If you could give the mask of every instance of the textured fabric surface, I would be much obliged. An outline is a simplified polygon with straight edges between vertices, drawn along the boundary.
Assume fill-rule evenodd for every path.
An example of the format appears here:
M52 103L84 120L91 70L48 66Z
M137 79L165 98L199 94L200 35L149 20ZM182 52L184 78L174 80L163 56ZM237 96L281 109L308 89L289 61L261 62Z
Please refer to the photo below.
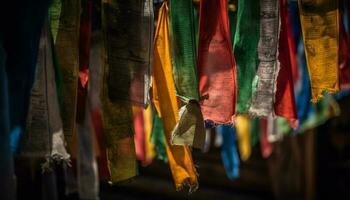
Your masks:
M257 68L259 63L257 51L260 33L259 34L260 26L260 4L255 1L257 0L238 0L237 21L235 38L234 39L234 52L237 65L237 113L244 113L248 111L250 100L251 102L253 80L255 76Z
M60 160L68 160L70 156L66 152L62 125L56 89L55 76L52 53L52 41L48 23L46 22L43 28L39 44L36 72L36 78L31 92L29 108L29 113L27 117L27 122L24 137L23 136L21 155L26 156L40 158L47 158L47 164L50 164L51 159Z
M338 0L311 1L299 0L299 6L301 23L307 64L310 77L311 86L312 102L318 102L322 96L324 91L332 93L339 91L338 57L339 23L339 9Z
M110 63L114 56L119 56L118 52L113 52L108 51L112 44L116 45L116 41L108 37L108 32L111 31L111 27L118 28L122 28L117 26L120 19L117 18L118 12L114 12L118 7L118 1L113 1L110 3L104 3L102 6L102 28L105 33L104 38L104 49L102 57L104 59L102 65L102 81L100 99L101 97L103 131L105 136L108 164L110 175L110 179L111 183L115 183L129 179L137 175L137 167L134 143L133 120L132 106L130 101L123 101L110 96L111 92L115 95L119 95L123 96L123 94L112 89L110 80L115 80L119 76L114 76L115 71L113 71L119 67L114 63ZM122 79L123 80L118 87L127 87L128 83L128 80ZM128 70L125 66L123 70Z
M168 160L175 184L177 190L179 190L185 186L189 186L190 193L198 188L197 173L192 158L191 152L188 146L173 146L170 144L171 132L178 121L178 110L179 112L178 104L175 92L175 86L172 74L172 70L169 33L170 29L168 8L165 2L160 9L159 13L157 29L156 30L154 48L154 61L152 79L153 77L153 100L162 121L165 135L166 148Z
M196 53L196 47L194 25L194 19L193 4L192 0L170 0L169 2L170 24L172 48L173 69L173 73L176 90L178 95L186 101L190 99L199 100L199 93L197 76Z
M107 41L106 45L106 49L108 57L109 70L108 79L108 96L112 102L120 100L128 101L129 100L137 104L144 105L148 104L148 94L150 86L150 72L152 49L153 23L153 3L149 0L131 0L129 1L115 0L104 3L104 21L105 25L104 32Z
M266 117L273 113L273 107L275 98L276 86L276 82L277 76L279 69L279 64L277 60L277 52L278 46L280 25L279 12L279 0L260 0L260 36L258 46L258 52L259 64L256 75L254 81L254 92L251 105L249 111L252 115L262 117Z
M68 148L71 149L73 137L76 135L76 115L77 97L79 61L79 41L80 19L80 4L81 6L80 0L62 0L62 4L60 20L55 44L58 61L60 65L60 70L62 73L63 83L62 94L63 100L61 110L64 134L66 139L68 143Z
M156 112L154 112L153 117L152 129L151 136L151 143L154 145L156 154L156 158L165 162L168 162L168 158L167 157L165 139L164 130L162 122L160 118Z
M49 8L49 12L50 26L53 39L54 43L56 42L57 33L59 28L60 19L62 6L62 1L60 0L52 0L52 2Z
M231 39L229 31L229 21L227 11L227 0L211 1L202 0L200 3L199 26L198 62L198 70L200 89L200 95L202 96L201 107L204 118L204 120L212 121L216 124L225 124L232 123L235 114L236 96L236 65L233 56Z
M280 63L280 68L277 79L277 85L274 106L274 111L275 115L288 119L292 128L297 128L298 124L298 119L295 102L293 76L292 71L294 55L294 43L291 41L292 39L288 10L287 0L280 0L281 25L281 29L279 41L278 52L278 59Z

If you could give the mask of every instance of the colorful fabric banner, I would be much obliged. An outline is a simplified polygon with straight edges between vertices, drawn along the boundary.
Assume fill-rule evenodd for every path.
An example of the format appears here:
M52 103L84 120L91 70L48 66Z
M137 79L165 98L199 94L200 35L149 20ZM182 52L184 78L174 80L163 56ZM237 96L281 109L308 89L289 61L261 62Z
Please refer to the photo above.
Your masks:
M295 102L294 89L293 75L292 71L292 67L294 56L294 51L291 31L289 18L288 11L288 4L287 0L280 0L281 27L278 49L278 58L280 65L280 69L278 73L277 81L277 85L274 106L274 114L278 116L283 117L289 120L291 127L297 128L298 124L298 119Z
M172 74L171 55L170 49L169 26L169 15L166 1L162 6L159 11L158 23L155 36L154 51L154 61L152 78L153 76L153 100L162 121L164 129L166 145L166 149L171 171L175 182L176 189L179 190L185 186L189 186L190 192L195 191L198 186L197 173L192 158L191 152L188 146L172 146L170 143L171 132L178 121L178 104L175 93L175 86Z
M69 151L73 148L73 139L76 134L76 116L77 96L79 64L79 40L81 4L80 0L62 0L62 4L60 20L56 40L56 44L55 44L58 61L60 65L64 84L62 89L63 95L63 100L61 108L61 113L65 138L68 144Z
M156 154L156 158L165 162L168 162L167 154L166 149L165 137L164 130L161 119L160 118L156 112L154 110L153 119L151 138L151 143L154 145Z
M312 102L316 103L321 99L323 92L328 92L333 93L339 91L339 78L338 55L339 25L339 10L338 0L309 1L303 0L299 0L299 7L302 30L307 64L310 77L311 85Z
M339 55L340 81L340 86L342 90L345 89L349 89L350 87L350 46L349 48L350 42L350 34L347 33L345 29L346 29L343 18L344 9L339 13L341 14L339 18Z
M29 113L27 117L27 123L22 143L21 156L39 158L43 158L47 160L42 166L44 171L51 167L52 161L64 161L68 163L70 156L66 151L61 118L56 90L55 75L53 63L51 36L48 21L43 25L41 37L39 44L38 58L36 70L36 78L31 93L29 108Z
M238 115L237 117L235 127L236 125L236 131L238 146L240 157L242 160L243 161L247 161L249 158L251 154L252 150L251 134L251 130L250 119L248 115Z
M226 171L228 178L232 180L238 178L239 176L239 170L240 162L238 153L236 145L236 132L234 128L228 125L220 125L216 127L216 129L217 133L222 135L222 140L223 142L221 148L221 155L222 161Z
M201 107L204 118L204 120L213 122L216 124L227 124L232 123L236 110L236 64L233 57L232 46L229 30L229 21L227 11L227 0L211 1L200 0L199 33L198 56L198 69L200 93L202 99L201 103Z
M199 100L199 92L197 74L196 55L196 47L194 25L194 11L193 4L192 0L170 0L169 2L170 24L170 32L172 48L173 68L173 73L177 96L181 97L184 101L188 102L190 100Z
M120 45L118 42L121 38L110 38L109 35L118 25L120 19L119 16L120 12L118 12L119 6L118 1L108 2L102 4L102 26L104 34L104 44L102 58L104 58L102 65L102 77L101 92L100 96L101 100L102 116L102 122L104 130L106 144L108 164L110 175L110 181L112 184L129 179L137 175L137 167L133 134L133 121L132 106L130 101L119 100L125 97L125 93L117 92L114 87L114 80L119 83L118 87L123 88L127 87L129 92L129 70L124 64L122 68L118 68L121 64L126 62L115 63L116 60L114 56L120 56L125 55L127 51L122 51L124 54L119 54L115 51L111 52L111 47L114 51L113 45ZM120 71L121 74L115 75L116 71ZM122 73L125 77L119 79ZM124 2L128 7L130 3ZM119 26L117 30L123 30ZM120 94L121 98L115 96ZM123 12L127 12L129 11L124 9ZM130 19L125 19L124 23ZM124 4L119 5L123 6Z
M279 71L280 66L277 60L277 52L278 46L280 25L279 12L279 0L260 0L260 36L258 46L258 52L259 64L256 75L254 79L253 88L254 88L251 105L249 111L252 115L262 117L266 117L273 113L273 107L275 99L276 85L277 75Z
M153 2L150 0L132 0L128 1L116 0L110 0L103 4L110 6L104 6L104 18L105 28L104 33L107 41L106 45L106 49L108 56L109 69L108 84L108 96L112 102L122 100L129 100L135 103L143 106L148 104L149 97L148 94L150 87L150 71L152 51L153 25L154 27L153 16Z
M237 65L237 113L244 113L248 112L249 104L251 102L252 92L252 85L256 72L259 62L257 48L258 50L258 45L260 33L260 4L255 1L257 0L238 0L237 21L236 32L234 40L234 52Z

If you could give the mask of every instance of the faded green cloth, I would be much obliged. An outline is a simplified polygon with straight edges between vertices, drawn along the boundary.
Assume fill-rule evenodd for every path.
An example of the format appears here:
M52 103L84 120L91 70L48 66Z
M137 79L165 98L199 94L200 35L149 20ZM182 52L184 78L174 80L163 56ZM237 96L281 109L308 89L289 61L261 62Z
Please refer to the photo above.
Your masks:
M49 10L50 26L52 35L54 43L56 42L56 39L59 27L60 18L61 14L62 2L61 0L53 0L50 7L49 6Z
M238 0L237 20L235 37L234 40L234 51L237 67L237 84L238 90L237 109L237 113L244 113L248 111L249 105L252 95L252 85L256 72L259 63L257 50L260 34L259 35L260 17L260 4L255 0Z
M170 6L169 5L170 12L170 29L172 49L173 73L174 79L177 95L187 102L188 100L192 99L199 100L199 93L197 73L196 58L196 41L194 23L194 11L192 0L169 0Z

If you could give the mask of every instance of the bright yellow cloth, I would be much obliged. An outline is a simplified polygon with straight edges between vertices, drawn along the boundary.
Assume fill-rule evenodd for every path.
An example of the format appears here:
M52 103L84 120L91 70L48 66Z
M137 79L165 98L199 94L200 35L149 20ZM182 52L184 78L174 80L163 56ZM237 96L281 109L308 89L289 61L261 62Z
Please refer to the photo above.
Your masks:
M186 185L190 186L190 191L196 190L198 183L196 170L192 160L191 152L188 146L171 146L170 143L171 132L178 121L178 110L179 112L178 104L175 92L175 87L172 72L169 31L169 16L167 4L165 2L160 9L159 14L158 23L155 36L154 51L154 57L153 72L152 76L153 80L153 91L154 103L163 123L164 130L166 138L166 149L171 170L175 183L177 189L180 189Z
M155 153L154 146L151 142L151 135L153 123L152 114L152 108L153 107L149 106L143 111L144 121L145 139L145 154L146 152L145 161L145 165L150 164L155 156Z
M299 5L301 22L304 42L306 58L310 77L311 84L312 102L318 102L322 96L323 91L327 91L333 93L339 91L338 62L338 56L339 24L339 7L338 0L323 0L313 1L299 0Z
M250 123L250 119L248 115L238 115L236 119L236 130L238 142L239 151L241 156L242 161L244 161L248 160L251 154L251 148L252 150L251 143L251 138L250 134L251 130Z

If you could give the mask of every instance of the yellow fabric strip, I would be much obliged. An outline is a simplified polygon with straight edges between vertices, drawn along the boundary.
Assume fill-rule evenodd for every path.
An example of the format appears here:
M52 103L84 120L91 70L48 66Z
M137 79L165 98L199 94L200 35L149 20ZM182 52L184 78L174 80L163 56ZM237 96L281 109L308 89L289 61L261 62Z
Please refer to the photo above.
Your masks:
M197 189L198 183L196 170L192 160L191 152L188 146L171 146L170 143L171 133L178 120L178 110L179 112L178 104L175 92L175 87L172 72L171 56L170 52L169 23L169 15L166 1L159 10L159 14L158 23L155 36L154 53L154 58L153 72L152 76L154 85L153 90L154 103L158 111L162 121L166 138L166 149L172 174L175 182L175 185L178 190L187 185L190 187L190 192L191 192Z
M320 99L324 91L332 93L339 91L338 62L338 53L339 27L338 23L339 13L339 7L338 0L320 0L316 1L304 0L299 0L299 4L301 23L307 63L311 84L312 102L317 103Z
M236 119L236 130L238 142L238 146L242 161L244 161L248 160L251 154L252 149L251 144L251 138L250 134L251 130L250 123L250 119L248 115L238 115Z

